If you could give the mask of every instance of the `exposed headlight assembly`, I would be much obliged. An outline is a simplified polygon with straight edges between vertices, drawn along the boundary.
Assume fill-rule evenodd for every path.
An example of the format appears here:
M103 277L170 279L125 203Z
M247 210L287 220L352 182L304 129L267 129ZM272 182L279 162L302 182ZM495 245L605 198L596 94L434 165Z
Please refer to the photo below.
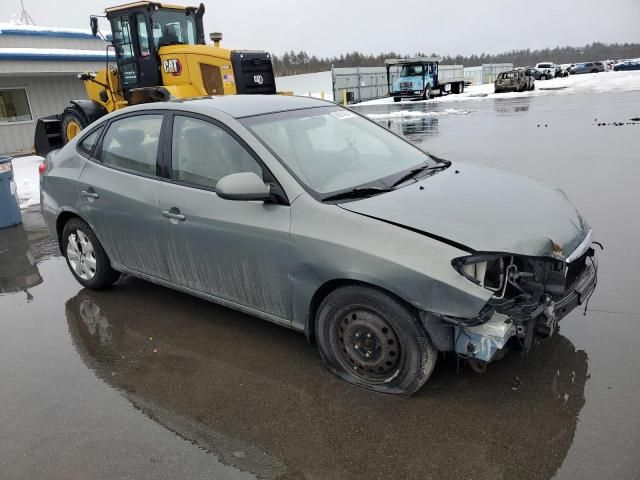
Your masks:
M496 292L502 291L506 283L506 276L508 268L512 262L512 258L503 254L498 254L486 253L457 258L452 261L452 265L458 272L471 281L491 291Z
M549 258L520 256L501 253L483 253L452 259L452 266L464 277L482 287L493 292L495 298L504 298L509 286L512 293L531 293L535 291L543 292L548 291L555 294L561 294L564 288L567 269L564 260L557 260Z

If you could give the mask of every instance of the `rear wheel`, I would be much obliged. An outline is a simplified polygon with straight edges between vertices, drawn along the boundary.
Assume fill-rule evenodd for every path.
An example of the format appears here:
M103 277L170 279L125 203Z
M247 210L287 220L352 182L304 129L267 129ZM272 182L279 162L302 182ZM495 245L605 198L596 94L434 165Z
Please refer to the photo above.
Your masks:
M89 123L84 114L74 107L69 107L64 112L62 118L62 132L64 143L67 143L80 133L80 131L86 127Z
M78 218L73 218L65 224L62 235L62 251L65 256L69 267L76 280L86 288L97 290L109 287L119 279L120 273L114 270L102 246L88 224Z
M316 320L316 337L321 357L329 369L339 377L353 384L382 393L409 395L418 391L431 375L436 362L437 352L417 315L390 295L369 287L351 286L338 289L328 295L318 309Z

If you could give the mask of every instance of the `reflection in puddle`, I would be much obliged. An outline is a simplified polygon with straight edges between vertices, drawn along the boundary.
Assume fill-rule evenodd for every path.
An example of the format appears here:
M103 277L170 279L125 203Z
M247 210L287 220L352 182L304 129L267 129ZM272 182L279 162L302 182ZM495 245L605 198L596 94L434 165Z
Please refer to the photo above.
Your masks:
M29 289L41 284L42 280L36 262L36 258L29 245L27 234L23 225L20 224L0 230L0 295L10 293L25 291L28 301L32 299Z
M71 338L86 365L102 380L119 391L141 412L180 436L219 457L224 463L266 478L380 478L412 478L420 471L424 477L467 477L520 478L524 469L541 478L551 477L561 465L573 440L578 415L584 403L584 388L587 377L587 355L560 334L540 344L528 355L511 354L491 367L484 376L465 370L456 376L454 359L445 359L422 391L411 399L383 396L348 385L326 372L314 348L295 332L129 277L112 290L101 292L82 291L65 304Z
M493 100L493 105L495 110L498 115L511 115L526 112L530 109L531 97L523 97L503 99L498 98L498 99Z

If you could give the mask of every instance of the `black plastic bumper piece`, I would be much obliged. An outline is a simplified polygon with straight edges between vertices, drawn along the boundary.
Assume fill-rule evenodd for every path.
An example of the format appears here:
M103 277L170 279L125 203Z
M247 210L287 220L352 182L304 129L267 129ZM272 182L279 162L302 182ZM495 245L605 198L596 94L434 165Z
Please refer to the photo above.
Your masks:
M575 308L585 303L594 291L597 284L597 261L594 253L590 258L592 261L588 261L582 274L576 279L567 295L560 299L555 301L555 312L556 320L558 321L568 314Z
M62 137L61 122L58 115L51 115L37 119L34 142L34 146L36 154L44 157L51 151L61 148L64 144Z

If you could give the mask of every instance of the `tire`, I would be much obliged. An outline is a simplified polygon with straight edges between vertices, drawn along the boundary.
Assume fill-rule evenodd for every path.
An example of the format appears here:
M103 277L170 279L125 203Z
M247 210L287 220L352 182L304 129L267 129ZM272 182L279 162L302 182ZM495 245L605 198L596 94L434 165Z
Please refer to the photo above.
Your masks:
M422 100L427 100L431 98L431 88L428 84L424 89L422 95Z
M86 127L89 123L84 114L75 107L68 107L64 112L62 116L62 137L65 144L74 138L80 131Z
M600 72L596 69L594 69L590 72L593 73L597 73Z
M401 97L393 97L394 102L396 102L396 103L401 101Z
M94 290L98 290L110 287L119 279L120 273L114 270L103 248L89 225L78 218L72 218L64 225L62 236L62 251L71 272L79 283L85 287Z
M315 332L320 355L329 370L347 382L381 393L404 395L410 395L418 391L430 377L437 359L437 352L417 315L393 297L374 288L361 286L346 286L331 292L320 304L316 317Z

